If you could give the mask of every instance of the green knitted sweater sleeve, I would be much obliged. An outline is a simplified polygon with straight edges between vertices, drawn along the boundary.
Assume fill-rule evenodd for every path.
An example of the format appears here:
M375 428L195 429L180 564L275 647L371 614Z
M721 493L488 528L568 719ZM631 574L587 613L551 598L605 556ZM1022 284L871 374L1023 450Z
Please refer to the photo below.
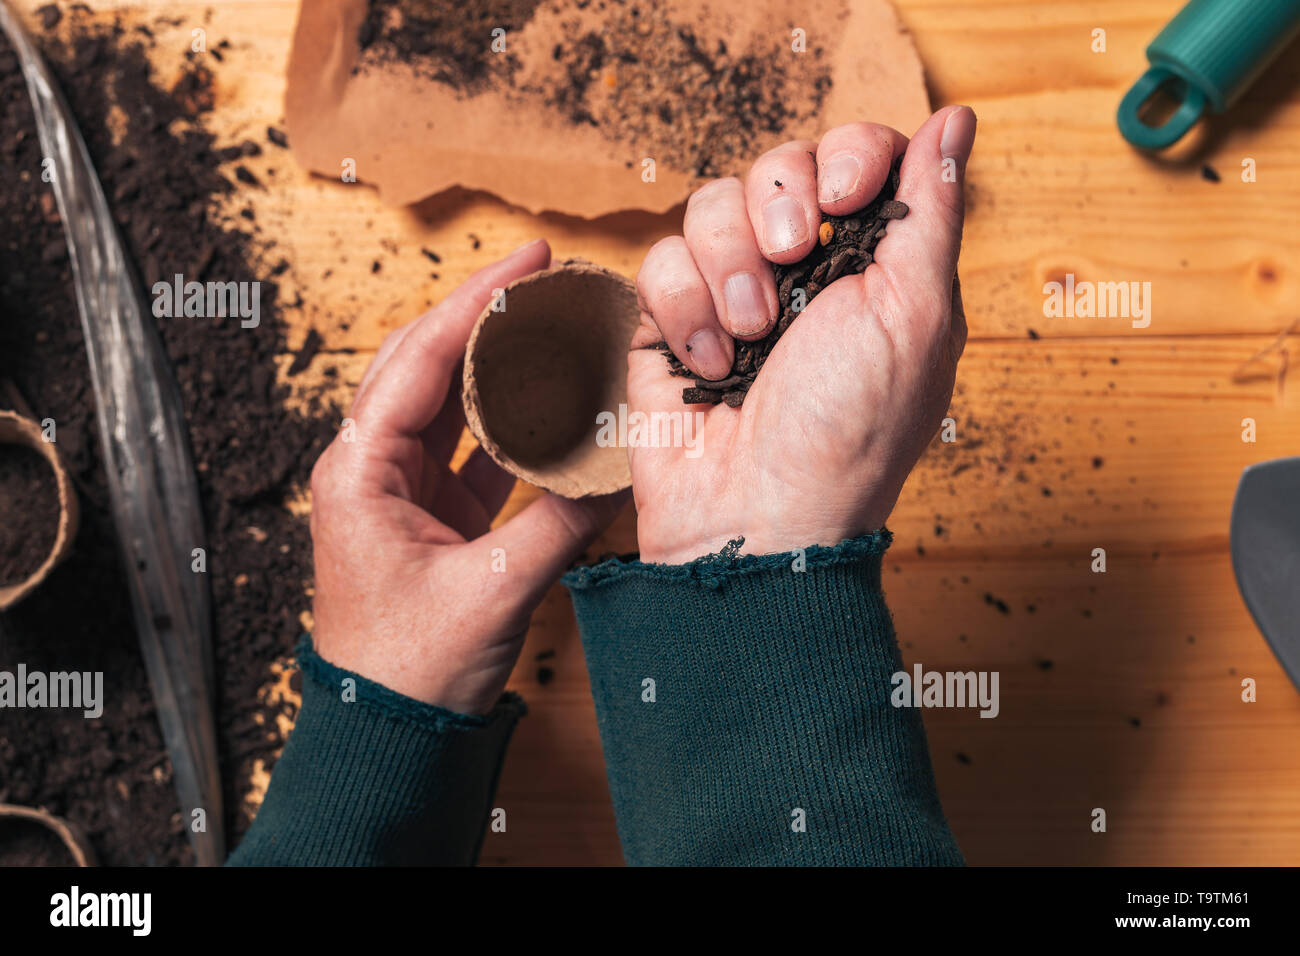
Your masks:
M520 698L507 692L489 714L482 716L459 714L411 699L321 659L306 638L299 649L298 663L303 675L302 704L295 727L274 770L267 795L247 835L228 861L228 865L340 866L345 865L467 865L475 862L485 831L504 753L516 723L526 710Z
M563 580L572 593L587 660L624 858L632 864L770 865L959 865L963 860L940 807L919 711L890 706L891 675L903 668L881 588L881 560L891 536L884 530L831 548L811 547L795 554L738 556L739 541L723 552L679 567L614 560L570 572Z

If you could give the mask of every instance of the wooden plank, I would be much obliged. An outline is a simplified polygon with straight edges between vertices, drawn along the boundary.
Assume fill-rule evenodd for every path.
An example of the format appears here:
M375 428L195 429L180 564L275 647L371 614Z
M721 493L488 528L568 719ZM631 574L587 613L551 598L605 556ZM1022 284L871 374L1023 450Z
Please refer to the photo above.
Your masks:
M1249 463L1300 451L1300 398L1296 382L1279 387L1277 353L1251 365L1249 360L1272 341L1268 336L1159 339L1134 339L973 343L963 358L951 414L956 422L956 443L934 442L910 481L894 522L918 527L916 542L899 534L906 547L935 540L932 525L943 525L942 541L974 557L987 552L1052 555L1064 546L1111 546L1130 551L1220 548L1225 545L1229 508L1241 469ZM1245 419L1256 421L1256 443L1242 442ZM1260 375L1251 381L1233 381L1244 368Z
M1293 863L1300 848L1300 757L1295 730L1300 703L1241 606L1226 557L1228 512L1242 466L1300 450L1297 387L1279 388L1280 350L1235 376L1300 313L1300 160L1291 147L1300 131L1300 60L1279 63L1232 114L1162 161L1141 157L1120 140L1112 118L1119 96L1144 68L1143 48L1182 1L896 0L921 49L935 103L969 102L981 117L961 270L972 335L953 406L958 441L931 445L895 512L886 582L906 660L937 669L999 669L1003 714L986 721L967 711L930 711L925 717L945 807L969 860L976 863ZM444 296L470 272L537 234L550 239L558 257L584 255L632 276L649 244L679 227L679 214L614 216L595 222L523 213L482 194L454 191L410 209L385 209L368 187L307 177L283 151L270 148L250 166L267 188L239 191L228 210L253 207L269 263L288 258L287 299L301 292L305 305L289 317L295 344L314 325L327 340L316 366L339 365L344 400L385 333ZM507 759L497 803L508 811L508 833L487 836L485 863L614 863L620 859L582 655L567 596L555 587L538 610L512 684L531 704ZM280 121L286 60L297 6L292 0L166 4L183 22L158 31L158 69L173 72L196 24L231 44L215 71L218 103L211 119L225 143L258 138ZM1140 330L1121 318L1047 318L1042 285L1068 273L1082 280L1151 282L1152 324ZM635 548L634 517L628 512L590 553ZM1259 680L1259 703L1240 702L1240 679ZM1088 568L1093 547L1107 548L1107 574ZM537 494L520 487L506 508L507 517ZM1092 834L1090 811L1108 812L1108 833ZM1091 52L1092 29L1107 30L1107 53ZM1242 418L1257 422L1258 442L1241 442ZM1258 183L1240 181L1245 157L1257 162ZM131 0L99 0L94 7L140 10ZM1203 162L1222 174L1217 185L1200 177ZM165 9L147 4L150 22Z
M972 331L976 335L1090 334L1275 331L1300 313L1300 279L1293 264L1300 260L1300 158L1290 146L1300 134L1300 59L1292 53L1281 58L1225 117L1217 117L1159 160L1134 151L1119 135L1114 117L1121 96L1146 68L1145 46L1183 5L1183 0L1095 0L1091 2L896 0L901 16L918 43L935 103L968 102L980 117L980 129L969 171L969 215L962 268ZM1113 319L1046 319L1041 312L1043 284L1068 273L1086 281L1151 281L1155 307L1151 328L1138 332ZM1254 159L1259 181L1242 183L1242 161ZM1222 175L1222 183L1209 183L1199 174L1207 162ZM1105 30L1105 52L1093 52L1095 29Z
M1246 860L1280 864L1300 853L1300 818L1287 796L1300 782L1299 700L1238 598L1227 554L1227 518L1242 466L1300 450L1300 390L1278 391L1273 377L1234 385L1232 374L1261 347L1262 336L1166 341L976 342L967 349L954 408L958 442L933 444L905 489L890 525L897 539L886 561L886 588L906 661L939 670L999 670L1003 713L991 721L964 710L925 712L944 807L971 863L1224 864ZM532 709L508 758L499 803L519 802L537 824L492 837L490 860L540 864L604 861L611 852L609 819L595 811L605 786L579 645L566 598L556 587L536 619L512 683ZM634 531L627 513L591 553L634 549ZM561 647L552 684L539 686L533 653ZM569 781L541 783L547 766L558 766L593 789L573 789ZM1260 703L1240 703L1242 676L1260 681ZM1091 833L1091 809L1107 809L1108 833ZM1242 443L1240 421L1255 417L1259 441ZM1107 573L1090 571L1094 546L1107 549ZM536 495L520 488L506 509L510 515ZM523 736L534 717L547 732Z
M1300 784L1300 698L1271 655L1230 586L1231 570L1224 555L1181 554L1113 568L1085 584L1087 570L1058 559L1004 558L973 564L963 556L930 553L924 558L891 555L886 587L907 665L939 670L999 671L1001 714L989 721L968 710L928 710L924 715L944 807L969 862L984 864L1288 864L1300 853L1300 825L1294 793ZM580 648L570 620L559 627L550 609L568 600L553 593L540 613L512 685L529 700L530 711L509 754L497 805L507 809L510 828L485 842L484 863L616 863L617 849ZM555 648L555 679L538 686L532 654ZM1258 681L1259 703L1240 700L1242 678ZM1107 810L1107 833L1091 832L1092 809ZM1008 603L1009 615L984 601L987 592Z
M928 670L999 671L1001 713L989 720L970 710L928 710L925 719L944 806L968 860L984 864L1152 864L1172 865L1291 864L1300 852L1300 817L1294 793L1300 784L1300 698L1257 632L1231 586L1231 570L1225 554L1181 554L1111 566L1105 576L1056 558L1006 558L977 565L949 554L908 560L885 580L908 665L919 662ZM1241 681L1248 677L1258 682L1258 703L1243 703ZM1107 831L1092 833L1092 810L1106 809ZM1010 606L1006 615L984 602L984 593L996 594Z
M1275 333L1300 312L1300 159L1289 146L1300 133L1300 66L1294 57L1280 61L1232 112L1165 161L1151 160L1124 144L1113 122L1119 96L1144 68L1143 47L1180 5L1178 0L1058 4L905 0L897 5L923 51L936 103L971 102L981 117L981 131L969 173L969 216L962 269L972 333L975 337L1086 334L1144 336L1216 332ZM384 208L365 184L346 184L308 176L281 151L272 149L249 165L270 188L241 190L229 207L257 209L259 228L294 264L286 291L304 293L305 304L294 325L318 325L331 348L374 348L385 332L435 302L473 270L537 234L550 238L558 256L582 255L632 275L648 245L679 227L679 215L620 214L592 222L556 215L533 216L484 195L456 190L409 209ZM268 0L175 6L186 15L176 27L158 26L160 70L173 70L196 22L213 38L231 40L216 71L217 105L212 122L228 139L261 138L266 125L279 122L295 5ZM1043 284L1068 275L1091 282L1150 281L1153 310L1151 327L1137 331L1123 318L1049 318L1043 315ZM1257 163L1258 182L1241 182L1241 161L1248 156ZM1107 29L1107 52L1091 52L1093 27ZM1202 163L1211 162L1224 178L1214 185L1199 175ZM422 246L445 254L440 268L419 255Z

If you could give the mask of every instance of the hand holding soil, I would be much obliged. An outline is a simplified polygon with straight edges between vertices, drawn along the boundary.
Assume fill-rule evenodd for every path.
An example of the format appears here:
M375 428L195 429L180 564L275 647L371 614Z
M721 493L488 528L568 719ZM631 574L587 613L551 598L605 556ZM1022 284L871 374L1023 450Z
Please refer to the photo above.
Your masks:
M550 248L540 239L475 274L431 312L388 335L363 379L343 430L318 461L312 476L312 528L315 561L314 642L321 657L406 695L459 713L486 714L500 696L523 641L531 612L561 573L604 528L626 501L626 494L573 501L548 493L497 530L488 530L515 483L480 447L456 473L448 466L465 425L458 389L462 357L473 324L490 300L492 290L549 265Z
M634 447L631 460L642 560L677 564L715 551L742 534L745 553L773 553L816 544L832 545L884 525L908 474L938 426L950 399L966 331L956 273L962 226L962 178L976 130L974 113L954 106L932 116L909 142L899 131L860 122L833 129L818 143L797 140L758 158L743 184L735 178L712 181L690 197L681 235L662 240L650 250L637 279L642 318L629 358L629 401L633 412L704 412L696 458L675 447ZM682 404L682 384L653 345L664 341L678 360L702 379L724 379L732 373L736 342L760 340L772 330L783 310L772 266L798 263L822 241L823 217L854 214L875 200L900 156L897 198L909 208L905 218L891 219L866 272L836 279L808 303L776 344L739 408Z

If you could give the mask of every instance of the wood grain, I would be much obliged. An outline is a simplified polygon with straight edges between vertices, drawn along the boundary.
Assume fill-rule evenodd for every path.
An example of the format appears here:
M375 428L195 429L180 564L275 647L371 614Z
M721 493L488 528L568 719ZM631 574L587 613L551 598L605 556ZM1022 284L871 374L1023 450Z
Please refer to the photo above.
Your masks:
M1000 671L1002 713L992 721L968 711L929 711L926 720L944 806L971 863L1295 864L1300 858L1300 698L1267 649L1237 595L1227 554L1227 519L1242 466L1300 451L1300 385L1282 374L1300 336L1277 338L1300 314L1300 57L1290 50L1229 116L1213 120L1168 158L1153 160L1131 150L1115 131L1114 110L1123 91L1144 69L1143 47L1181 6L1180 0L1102 0L1056 3L1021 0L896 0L923 56L935 105L966 101L981 118L968 184L968 219L961 270L972 335L953 405L958 440L931 445L895 512L885 579L905 657L928 668ZM581 255L632 275L649 244L677 229L681 215L619 215L592 222L527 214L481 194L455 190L410 209L384 208L368 188L309 177L273 147L250 164L267 188L241 191L231 209L252 205L270 257L290 260L288 297L301 292L304 306L290 316L293 343L316 326L328 344L315 365L337 364L345 397L385 333L436 302L474 269L535 235L550 238L557 256ZM484 863L616 864L620 857L581 650L567 596L557 587L538 610L512 684L531 704L508 758L496 803L508 810L509 831L486 837ZM168 3L181 22L159 32L158 69L173 70L195 24L228 41L213 120L225 140L264 139L264 127L279 122L294 2ZM1042 285L1068 273L1081 280L1151 282L1152 323L1135 330L1126 319L1047 318ZM634 549L633 517L626 513L591 553ZM163 7L97 2L152 21ZM1259 703L1240 701L1244 677L1259 681ZM1096 546L1107 549L1107 573L1089 570ZM1089 830L1095 807L1107 810L1107 833ZM1258 441L1242 442L1244 418L1257 422ZM1106 30L1107 52L1090 49L1095 28ZM535 496L519 487L505 517ZM1256 161L1258 182L1240 179L1246 158ZM1221 173L1219 184L1201 177L1204 163Z

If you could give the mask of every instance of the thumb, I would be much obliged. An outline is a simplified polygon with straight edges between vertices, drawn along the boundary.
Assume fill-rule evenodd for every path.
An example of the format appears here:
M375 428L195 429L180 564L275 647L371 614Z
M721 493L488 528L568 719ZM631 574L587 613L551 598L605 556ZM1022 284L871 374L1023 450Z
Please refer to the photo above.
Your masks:
M964 212L963 185L965 169L976 132L976 116L968 106L955 106L933 114L912 137L902 160L897 198L909 206L907 217L890 223L887 237L881 242L874 259L899 282L896 287L932 291L946 314L960 248Z
M630 411L640 411L648 414L657 411L682 411L685 407L682 400L683 388L694 385L694 379L674 376L670 373L668 357L672 354L661 349L638 347L635 339L628 353L628 405ZM638 449L630 449L634 454Z
M471 552L474 565L489 570L481 576L487 590L495 593L512 617L522 618L512 625L521 630L526 627L528 616L559 577L610 524L630 499L630 489L613 494L581 499L567 499L550 492L530 504L520 513L500 527L463 546Z

